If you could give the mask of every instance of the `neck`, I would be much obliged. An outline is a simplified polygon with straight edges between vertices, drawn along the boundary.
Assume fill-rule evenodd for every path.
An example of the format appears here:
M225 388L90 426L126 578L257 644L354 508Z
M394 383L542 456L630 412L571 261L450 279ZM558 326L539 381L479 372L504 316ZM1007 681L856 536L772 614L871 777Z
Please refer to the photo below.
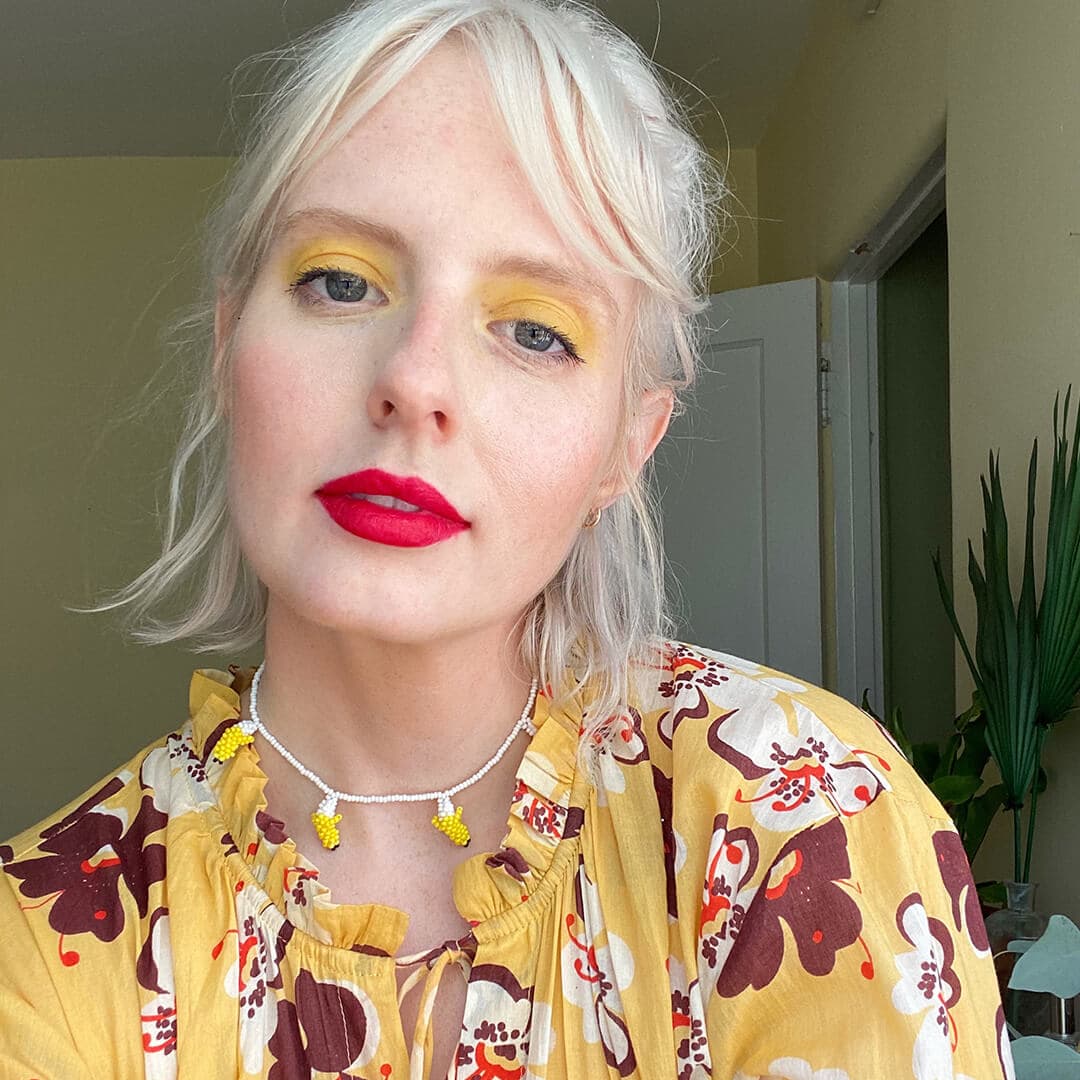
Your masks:
M264 670L259 691L259 715L268 728L301 761L341 791L391 793L444 788L465 778L491 758L520 715L527 701L533 673L523 670L510 626L484 627L469 635L436 642L402 644L348 635L303 621L272 603L268 611Z

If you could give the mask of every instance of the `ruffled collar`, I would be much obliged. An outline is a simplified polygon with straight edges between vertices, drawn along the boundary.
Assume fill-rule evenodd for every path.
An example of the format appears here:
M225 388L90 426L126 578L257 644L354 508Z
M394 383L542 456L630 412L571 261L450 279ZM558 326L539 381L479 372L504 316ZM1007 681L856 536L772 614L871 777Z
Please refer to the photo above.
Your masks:
M212 753L219 737L240 717L240 695L249 684L254 670L231 667L229 672L204 668L193 672L189 692L191 750L202 763L213 807L255 882L291 927L327 944L377 956L396 956L408 926L407 914L383 904L334 904L328 887L320 882L318 868L299 850L282 823L268 812L264 790L267 780L254 745L244 746L223 764ZM531 718L536 730L518 766L505 837L498 851L479 853L456 866L451 887L455 904L477 941L494 939L538 915L562 878L562 871L579 846L591 785L576 761L582 722L579 694L568 706L553 708L551 688L539 689Z

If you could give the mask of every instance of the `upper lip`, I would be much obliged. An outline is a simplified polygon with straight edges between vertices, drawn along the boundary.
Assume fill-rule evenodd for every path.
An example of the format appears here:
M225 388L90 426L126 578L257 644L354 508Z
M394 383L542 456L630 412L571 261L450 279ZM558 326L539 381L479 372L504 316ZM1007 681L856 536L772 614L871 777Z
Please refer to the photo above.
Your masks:
M379 469L366 469L331 480L318 489L317 495L351 495L355 494L388 496L396 498L453 521L468 524L449 501L434 487L418 476L400 477Z

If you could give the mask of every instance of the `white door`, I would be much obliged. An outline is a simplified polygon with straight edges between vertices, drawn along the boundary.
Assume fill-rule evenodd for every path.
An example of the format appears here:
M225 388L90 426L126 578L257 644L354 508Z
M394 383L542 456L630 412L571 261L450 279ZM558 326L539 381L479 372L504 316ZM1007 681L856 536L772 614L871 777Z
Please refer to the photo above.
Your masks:
M708 329L701 373L685 414L675 419L656 454L655 465L662 506L665 547L681 599L681 639L760 662L820 685L822 678L822 641L819 503L817 281L813 278L715 294L703 318Z

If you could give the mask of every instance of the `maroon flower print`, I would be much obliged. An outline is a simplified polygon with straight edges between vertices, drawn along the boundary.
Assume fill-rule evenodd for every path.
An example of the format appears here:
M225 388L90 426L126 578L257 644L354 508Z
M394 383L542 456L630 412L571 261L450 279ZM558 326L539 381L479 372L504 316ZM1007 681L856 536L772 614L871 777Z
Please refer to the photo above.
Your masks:
M373 1006L360 989L344 983L318 981L308 971L300 970L294 984L295 1004L286 1000L278 1000L276 1026L266 1046L275 1060L268 1074L268 1080L306 1080L313 1072L340 1075L350 1068L366 1066L372 1059L379 1039L378 1018Z
M488 963L473 966L469 978L470 993L469 1010L463 1021L463 1035L457 1051L457 1076L467 1080L521 1080L525 1075L530 1056L533 1019L533 988L521 986L513 972L501 965ZM543 1064L543 1053L535 1063Z
M653 783L660 815L666 882L667 905L669 917L675 919L678 915L676 872L677 845L672 822L673 808L673 783L669 777L653 764L652 769Z
M670 662L671 679L660 683L657 689L663 698L675 696L689 688L697 686L715 687L729 680L726 667L720 660L703 654L684 645L680 645L673 653Z
M834 968L837 952L857 941L863 921L856 902L837 882L847 879L850 873L845 831L841 819L833 819L825 824L796 834L780 851L734 932L736 941L716 979L715 990L724 998L734 997L748 987L762 989L774 979L784 958L784 932L780 921L785 922L794 937L801 965L811 975L826 975Z
M943 883L951 899L953 920L958 931L963 929L977 954L989 953L989 944L975 884L961 839L955 831L945 829L933 834L933 843Z
M58 945L61 960L67 967L79 962L78 951L63 949L63 936L90 932L102 942L114 941L125 928L125 904L119 889L121 878L136 904L140 918L147 915L150 885L165 879L165 845L147 842L148 837L164 828L168 816L156 809L151 795L144 795L138 814L125 833L123 818L115 812L87 810L62 828L52 827L38 849L46 854L5 864L4 871L22 882L18 890L29 899L45 898L42 904L50 903L48 924L62 936ZM98 796L107 798L108 784Z
M673 748L674 737L679 726L686 720L703 720L709 717L711 710L710 703L702 691L698 688L696 701L692 704L663 712L658 721L658 733L661 739L669 748Z

